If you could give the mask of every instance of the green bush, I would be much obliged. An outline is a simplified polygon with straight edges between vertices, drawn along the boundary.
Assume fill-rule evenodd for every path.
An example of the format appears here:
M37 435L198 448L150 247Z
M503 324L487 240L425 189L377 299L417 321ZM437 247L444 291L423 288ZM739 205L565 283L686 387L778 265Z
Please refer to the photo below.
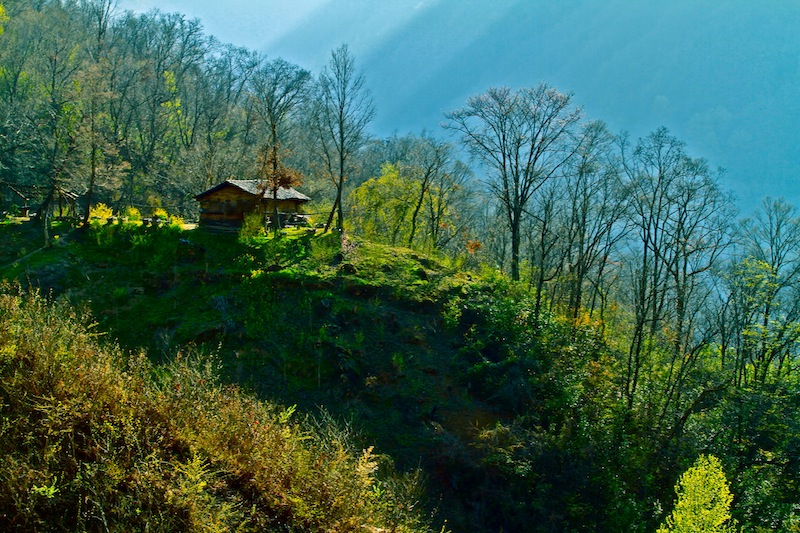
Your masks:
M340 233L336 232L328 232L314 237L311 241L311 257L314 262L319 265L328 265L334 262L338 259L341 260L342 246L342 238Z
M266 236L266 232L263 214L255 211L254 212L245 213L242 225L238 233L240 242L249 242L254 239L261 238Z

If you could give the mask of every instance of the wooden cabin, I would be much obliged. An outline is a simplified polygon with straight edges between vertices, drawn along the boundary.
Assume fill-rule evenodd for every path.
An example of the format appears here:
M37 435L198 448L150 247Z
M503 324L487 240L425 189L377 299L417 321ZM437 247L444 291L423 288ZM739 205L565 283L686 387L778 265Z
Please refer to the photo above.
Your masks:
M273 190L264 190L258 180L239 180L229 179L195 196L200 205L200 225L215 225L240 226L243 222L245 214L255 211L263 213L269 218L274 212ZM282 226L289 219L302 212L302 206L311 199L293 188L280 188L277 193L277 208L282 220Z

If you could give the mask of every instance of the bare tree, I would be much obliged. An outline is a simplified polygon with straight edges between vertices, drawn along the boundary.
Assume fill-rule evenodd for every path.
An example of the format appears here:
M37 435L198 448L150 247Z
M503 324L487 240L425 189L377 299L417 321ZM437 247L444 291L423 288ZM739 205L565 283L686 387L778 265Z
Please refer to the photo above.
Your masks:
M42 53L38 58L39 68L42 84L42 105L39 111L37 120L40 125L39 145L44 161L46 159L47 195L40 208L40 219L42 223L44 242L49 246L50 209L55 193L64 183L70 173L70 169L76 162L77 149L75 139L75 128L77 113L73 105L75 97L74 81L81 66L81 36L80 29L67 9L59 4L54 4L43 11L42 42Z
M567 305L571 318L577 319L584 304L586 290L590 291L590 303L601 299L601 316L603 312L603 288L606 284L604 277L607 272L607 262L616 243L625 236L626 229L623 219L625 208L618 169L611 153L613 146L613 137L602 122L594 121L584 127L581 144L567 175L565 187L569 208L570 218L566 238L568 269L566 280ZM590 305L590 314L594 309L594 305Z
M460 160L453 160L445 171L437 174L432 188L434 194L428 194L427 211L428 234L432 248L442 250L449 247L453 250L463 250L471 234L477 209L473 204L474 200L473 174L470 168Z
M280 58L270 61L262 60L260 66L252 76L250 95L253 102L253 106L266 128L266 142L259 157L259 177L262 181L262 187L272 193L273 203L273 215L272 228L276 234L280 227L277 197L279 188L300 184L301 178L300 173L285 166L283 162L287 154L285 146L291 119L303 101L310 78L310 73Z
M561 275L567 250L565 237L568 217L567 204L564 200L564 191L552 182L541 187L539 193L534 199L526 223L523 224L530 264L529 288L534 289L534 316L539 318L545 293L545 285L557 278Z
M420 213L426 200L430 195L433 187L439 177L446 172L446 167L449 162L451 150L450 146L427 135L423 134L415 145L413 165L410 170L413 177L419 184L417 197L412 210L410 224L410 230L407 243L409 247L413 245L418 226Z
M281 145L285 146L291 119L304 99L311 77L309 72L291 63L279 58L269 61L262 57L250 81L250 96L253 107L266 128L267 144L272 149Z
M753 217L742 221L741 233L743 242L742 257L736 258L726 280L729 291L728 305L734 319L732 327L735 362L735 383L740 386L770 383L788 375L797 366L793 363L800 345L800 226L800 215L796 207L781 199L765 198Z
M245 99L246 87L255 71L258 60L255 54L245 49L227 45L216 45L216 53L207 58L202 74L198 76L195 86L198 111L197 132L198 140L195 177L202 180L191 185L195 188L207 189L216 182L232 175L239 175L243 173L240 163L247 161L248 168L252 164L251 153L246 149L248 135L243 104Z
M314 146L324 174L330 178L335 186L336 196L326 224L326 230L331 227L334 215L337 215L336 227L341 230L344 223L342 204L343 189L348 176L353 170L354 156L367 140L366 127L374 116L374 105L370 94L366 86L363 74L356 69L355 60L345 44L332 52L328 66L320 73L317 84L317 94L311 104L309 111L309 128L314 140Z
M489 173L487 184L500 203L511 235L511 275L513 280L519 280L520 249L522 220L532 196L547 180L560 174L579 145L575 140L575 129L582 116L582 111L572 105L572 94L563 94L543 82L538 87L521 89L515 92L508 88L491 88L486 93L469 98L465 107L446 115L449 121L446 126L460 134L463 143L473 156L485 166Z
M660 405L659 418L663 419L671 412L678 412L687 388L686 383L713 332L704 326L703 314L710 300L710 284L706 278L728 245L730 222L735 214L730 196L720 189L715 175L704 160L691 158L686 155L683 143L660 128L638 143L632 154L627 153L625 140L622 141L622 164L626 173L632 230L631 242L634 251L629 258L631 281L631 301L634 317L627 363L625 394L629 407L634 406L643 370L659 354L664 357L659 396L647 403L653 407ZM659 351L657 346L670 347Z

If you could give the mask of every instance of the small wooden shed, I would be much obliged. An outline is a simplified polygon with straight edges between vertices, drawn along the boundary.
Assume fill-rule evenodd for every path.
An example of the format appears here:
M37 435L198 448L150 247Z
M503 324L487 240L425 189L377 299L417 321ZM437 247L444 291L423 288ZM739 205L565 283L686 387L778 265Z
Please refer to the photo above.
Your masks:
M195 196L200 205L200 224L240 226L246 213L257 211L263 213L268 217L274 213L273 196L273 190L265 190L258 180L241 180L229 179ZM277 192L277 209L282 219L302 212L302 206L311 199L293 188L280 188Z

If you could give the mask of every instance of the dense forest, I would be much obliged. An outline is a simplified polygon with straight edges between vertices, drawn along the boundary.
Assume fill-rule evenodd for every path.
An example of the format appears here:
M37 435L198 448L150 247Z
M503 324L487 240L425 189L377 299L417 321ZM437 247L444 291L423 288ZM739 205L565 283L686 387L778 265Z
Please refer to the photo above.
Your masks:
M428 315L436 333L416 323L403 342L447 363L423 365L420 380L447 375L446 396L462 390L474 421L458 433L434 404L382 397L370 409L394 409L421 410L418 419L434 432L435 457L386 437L386 449L401 469L425 471L428 509L439 508L431 520L457 531L653 531L681 531L681 493L710 491L727 505L713 531L738 524L745 531L800 529L800 388L797 357L800 332L800 213L783 199L765 198L756 212L740 218L721 171L688 153L686 145L663 127L636 141L586 116L571 95L546 84L516 89L492 87L444 115L442 131L371 138L368 127L376 111L362 72L346 44L332 51L327 66L315 74L287 61L221 43L205 34L200 23L175 13L120 13L113 0L17 0L5 3L0 48L0 201L10 220L22 207L36 213L37 230L15 252L58 243L65 192L78 197L72 222L92 254L124 255L126 245L147 254L136 283L158 292L177 290L187 238L91 224L98 203L118 215L161 211L191 221L198 217L195 195L226 179L259 179L269 187L293 184L312 197L311 215L324 229L325 247L306 236L279 235L271 239L248 227L236 242L242 287L233 289L231 274L209 274L209 259L197 260L197 286L225 286L225 296L207 294L223 327L171 332L185 342L215 344L223 351L259 337L260 350L279 352L276 323L289 316L276 295L299 287L309 293L293 304L309 316L291 342L296 356L307 355L307 369L281 358L283 380L273 389L250 382L255 394L311 410L315 399L343 418L369 410L351 404L413 375L411 359L393 347L364 315L369 310L390 328L409 313L398 300ZM127 286L72 290L60 279L38 285L102 315L129 294ZM175 341L165 347L105 316L100 324L127 349L180 350ZM366 349L386 352L387 373L365 371L351 359L364 356ZM403 275L380 281L399 267L390 260L375 267L379 249L417 262ZM4 277L25 279L16 255L3 248ZM4 433L11 388L3 381ZM330 396L300 393L328 383ZM311 308L323 308L340 321L328 323ZM268 300L260 303L244 295L250 286ZM382 298L400 307L383 317ZM384 442L365 422L364 438ZM226 378L238 380L234 365L227 365ZM316 270L334 268L329 280ZM292 383L287 368L301 376Z

